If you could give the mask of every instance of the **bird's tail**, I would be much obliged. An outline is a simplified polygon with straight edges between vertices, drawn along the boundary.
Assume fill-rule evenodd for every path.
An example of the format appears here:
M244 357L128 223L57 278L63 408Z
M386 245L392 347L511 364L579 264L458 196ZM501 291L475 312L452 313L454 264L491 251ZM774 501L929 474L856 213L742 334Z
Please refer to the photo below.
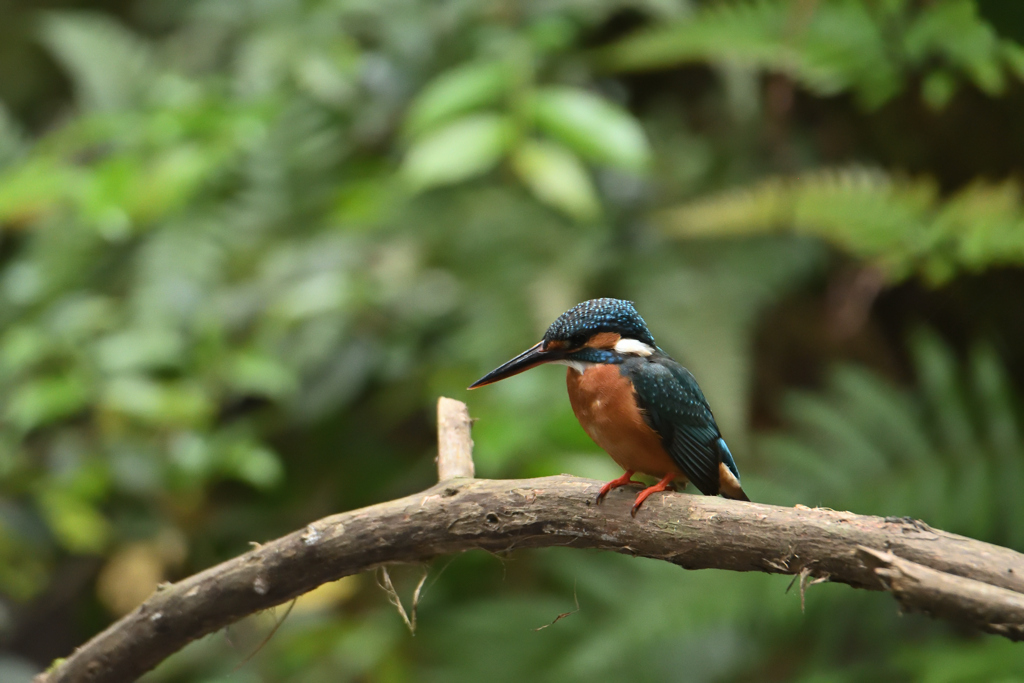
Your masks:
M719 489L721 494L727 498L744 501L750 500L741 487L739 472L732 455L724 440L719 438L716 445L720 460L719 469Z

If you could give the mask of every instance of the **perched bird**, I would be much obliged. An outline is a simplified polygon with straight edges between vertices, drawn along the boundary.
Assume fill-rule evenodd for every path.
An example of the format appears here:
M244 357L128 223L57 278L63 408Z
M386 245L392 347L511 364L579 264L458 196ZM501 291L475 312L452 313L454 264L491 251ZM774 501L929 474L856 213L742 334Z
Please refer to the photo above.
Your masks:
M542 341L481 378L468 388L472 389L496 382L544 363L566 364L568 393L573 410L586 433L626 471L622 476L602 486L597 498L598 504L610 490L631 483L635 471L660 478L658 483L639 492L631 511L633 516L650 495L670 488L676 480L692 482L702 493L747 501L737 466L719 430L708 404L693 375L659 348L631 301L605 298L582 302L560 316L547 330Z

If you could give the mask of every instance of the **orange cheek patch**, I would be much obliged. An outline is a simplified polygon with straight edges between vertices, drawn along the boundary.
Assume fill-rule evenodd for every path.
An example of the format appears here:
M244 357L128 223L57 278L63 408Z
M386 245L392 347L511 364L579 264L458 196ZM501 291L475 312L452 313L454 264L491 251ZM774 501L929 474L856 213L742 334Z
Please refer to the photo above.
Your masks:
M612 332L602 332L592 336L586 345L587 347L603 349L609 349L614 348L621 338L620 334Z
M552 340L544 343L544 350L556 350L564 348L567 344L561 340Z

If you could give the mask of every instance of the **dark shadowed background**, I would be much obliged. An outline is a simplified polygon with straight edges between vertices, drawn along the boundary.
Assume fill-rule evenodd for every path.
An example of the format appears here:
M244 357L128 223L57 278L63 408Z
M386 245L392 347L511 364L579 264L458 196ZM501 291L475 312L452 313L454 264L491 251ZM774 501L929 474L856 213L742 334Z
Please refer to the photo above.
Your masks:
M753 500L919 517L929 524L1024 551L1024 203L1024 4L1017 0L435 0L121 0L114 2L0 0L0 681L21 683L139 603L162 581L180 578L324 516L413 492L434 482L434 404L439 394L466 400L475 418L477 473L488 478L561 473L610 478L620 471L582 432L568 407L561 368L542 368L469 395L463 387L538 339L554 316L586 297L634 299L660 345L691 368L707 393ZM373 575L350 577L303 597L269 644L236 671L285 611L260 615L189 646L145 679L156 682L650 681L951 682L1024 680L1023 646L898 611L890 597L826 584L809 588L805 613L787 577L687 571L663 563L568 549L464 556L392 572L404 600L429 568L416 637L411 637Z

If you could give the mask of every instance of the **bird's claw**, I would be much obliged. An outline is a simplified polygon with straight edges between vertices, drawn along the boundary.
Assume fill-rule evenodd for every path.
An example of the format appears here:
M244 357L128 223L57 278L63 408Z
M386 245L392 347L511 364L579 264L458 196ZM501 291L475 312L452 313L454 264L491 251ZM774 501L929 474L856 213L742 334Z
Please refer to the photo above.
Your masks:
M643 485L643 482L638 482L631 479L635 471L629 470L622 476L603 485L596 497L595 504L600 505L603 500L611 490L630 484L638 484Z
M648 492L648 490L645 490L638 495L630 511L631 517L635 518L638 511L648 496L655 491Z
M637 512L643 503L651 494L668 490L676 490L673 483L674 475L670 473L656 484L646 488L639 493L631 509L631 516L635 518Z

